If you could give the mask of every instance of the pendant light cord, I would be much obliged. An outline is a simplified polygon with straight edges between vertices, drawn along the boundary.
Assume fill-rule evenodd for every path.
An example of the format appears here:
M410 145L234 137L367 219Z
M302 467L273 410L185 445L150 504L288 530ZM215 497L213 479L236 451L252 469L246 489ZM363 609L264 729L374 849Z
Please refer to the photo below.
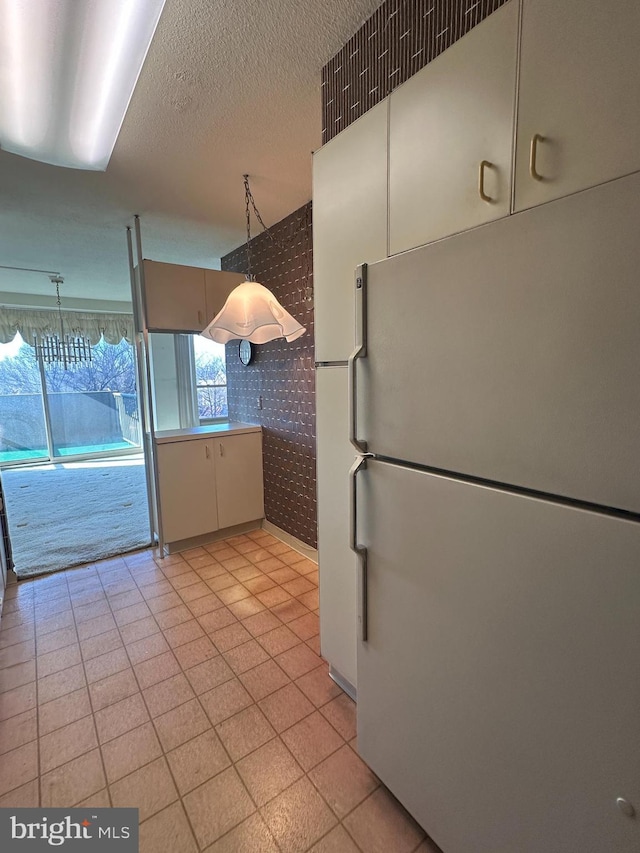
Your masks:
M243 175L245 191L246 225L247 238L246 245L247 267L247 280L252 281L253 279L251 265L251 256L250 243L251 239L250 222L250 204L253 204L254 210L256 210L249 184L249 178L248 174Z
M257 207L251 191L248 174L243 174L245 193L245 207L247 240L246 244L247 266L247 280L252 282L255 278L252 272L250 243L251 239L250 220L251 209L264 232L266 232L273 244L283 251L287 248L275 238L271 231L266 225ZM308 285L310 271L309 264L309 254L310 250L309 239L311 223L310 218L310 210L307 205L299 220L291 229L288 235L289 242L301 232L305 232L305 248L303 252L303 280L306 284L304 288L304 301L311 305L313 301L312 289Z

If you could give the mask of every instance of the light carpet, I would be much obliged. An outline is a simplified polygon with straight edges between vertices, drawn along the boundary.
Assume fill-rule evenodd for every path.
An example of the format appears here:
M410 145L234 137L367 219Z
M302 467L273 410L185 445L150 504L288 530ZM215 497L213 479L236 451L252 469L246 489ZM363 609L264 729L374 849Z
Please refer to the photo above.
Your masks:
M51 464L3 470L1 474L15 571L20 578L41 574L100 559L146 546L150 541L148 506L143 457L126 457L121 459Z

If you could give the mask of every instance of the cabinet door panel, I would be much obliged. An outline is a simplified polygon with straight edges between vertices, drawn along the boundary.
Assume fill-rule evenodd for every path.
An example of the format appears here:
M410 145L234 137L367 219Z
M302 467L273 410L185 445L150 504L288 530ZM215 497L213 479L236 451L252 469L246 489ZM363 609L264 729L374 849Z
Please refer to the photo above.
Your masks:
M205 324L203 328L219 313L231 291L245 280L245 275L237 273L206 269L204 270L205 276L205 285L206 307Z
M166 331L181 331L198 332L203 330L206 324L205 289L205 269L156 262L144 260L147 321L149 330Z
M217 505L212 442L199 440L189 440L158 445L158 472L164 541L173 542L205 534L218 529Z
M362 262L373 262L387 256L387 120L388 100L373 108L314 154L313 171L313 244L315 319L315 361L331 361L346 360L353 350L355 323L353 292L354 269Z
M389 209L390 255L507 215L510 209L512 145L516 74L518 6L514 0L493 14L390 95L389 140ZM481 199L479 183L481 165L483 161L484 192L490 200Z
M223 529L234 525L262 518L264 513L262 454L262 437L260 433L249 433L217 439L213 442L215 457L216 481L219 527Z
M635 0L612 0L606 3L581 0L524 0L523 13L516 154L515 209L521 210L633 172L640 169L640 111L639 107L640 65L638 50L640 39L640 4ZM534 133L544 137L538 145L537 168L543 179L534 181L529 172L530 144Z

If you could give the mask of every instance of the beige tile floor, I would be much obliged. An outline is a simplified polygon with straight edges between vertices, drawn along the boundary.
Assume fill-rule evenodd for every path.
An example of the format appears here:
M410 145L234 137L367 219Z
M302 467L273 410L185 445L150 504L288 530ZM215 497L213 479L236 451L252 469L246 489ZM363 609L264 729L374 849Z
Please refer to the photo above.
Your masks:
M437 850L357 755L355 705L331 680L318 648L318 566L262 530L160 560L148 550L9 586L0 626L0 806L134 806L140 810L142 853L253 853L379 853L430 853Z

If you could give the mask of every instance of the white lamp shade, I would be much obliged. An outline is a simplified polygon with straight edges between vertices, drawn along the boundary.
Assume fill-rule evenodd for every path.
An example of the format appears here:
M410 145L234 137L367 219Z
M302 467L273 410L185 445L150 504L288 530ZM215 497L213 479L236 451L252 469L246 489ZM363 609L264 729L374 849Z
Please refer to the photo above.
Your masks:
M234 339L246 339L253 343L262 344L283 336L289 343L301 336L306 330L281 305L269 289L257 282L244 282L235 288L230 294L221 310L201 334L218 343L226 343Z
M0 147L9 152L53 165L92 170L106 170L139 75L166 0L0 0Z

